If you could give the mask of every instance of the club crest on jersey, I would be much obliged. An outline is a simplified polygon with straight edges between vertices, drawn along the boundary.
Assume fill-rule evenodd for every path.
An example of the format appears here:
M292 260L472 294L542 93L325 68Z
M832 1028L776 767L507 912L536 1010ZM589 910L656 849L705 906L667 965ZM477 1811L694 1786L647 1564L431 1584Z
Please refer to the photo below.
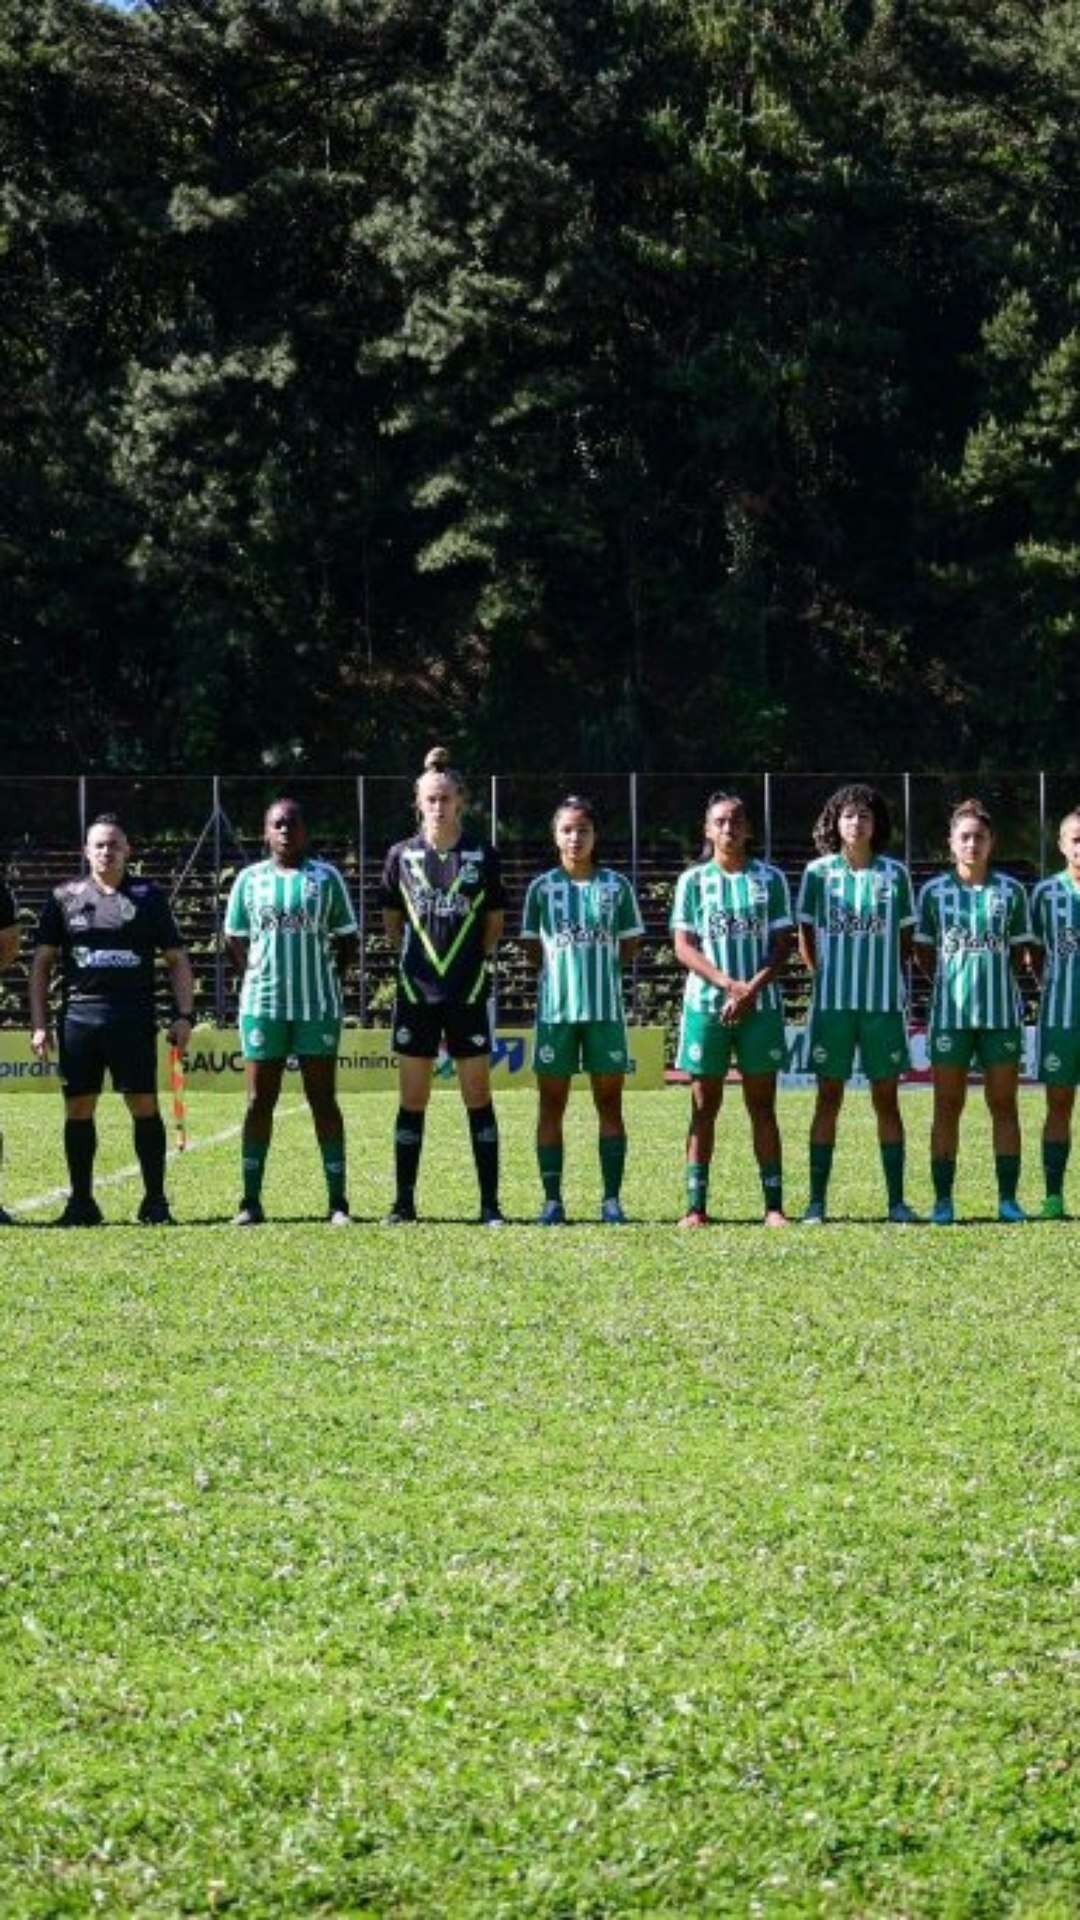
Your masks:
M698 1043L693 1043L688 1050L691 1059L698 1061L703 1057L703 1047Z
M1062 1063L1060 1057L1055 1053L1046 1055L1044 1065L1050 1071L1056 1071L1060 1069Z
M259 1027L254 1027L249 1034L249 1039L252 1046L257 1047L261 1047L265 1044L266 1036L264 1030Z
M460 883L464 886L475 886L480 878L479 869L472 860L467 858L463 863L459 871Z
M536 1057L542 1062L549 1065L554 1059L554 1048L545 1044L537 1049Z

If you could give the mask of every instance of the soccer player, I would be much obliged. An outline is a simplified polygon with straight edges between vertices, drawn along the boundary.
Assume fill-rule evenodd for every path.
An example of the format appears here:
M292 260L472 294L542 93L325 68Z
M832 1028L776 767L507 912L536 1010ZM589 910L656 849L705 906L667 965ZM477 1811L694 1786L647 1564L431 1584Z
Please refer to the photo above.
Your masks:
M194 984L190 964L166 896L154 883L128 873L129 841L115 814L105 813L90 825L84 847L89 874L58 886L49 896L40 918L30 976L31 1044L38 1059L49 1054L48 988L57 958L62 960L62 1012L59 1034L59 1064L65 1103L64 1143L71 1184L70 1196L56 1224L67 1228L99 1225L103 1217L93 1194L93 1169L97 1140L94 1114L107 1069L132 1114L135 1149L145 1186L137 1220L145 1225L173 1225L164 1186L166 1137L157 1097L157 1043L154 999L155 955L161 952L170 976L175 1012L167 1037L177 1048L187 1045L193 1022Z
M1046 1112L1042 1140L1042 1154L1045 1188L1042 1216L1046 1220L1064 1220L1064 1178L1070 1150L1072 1116L1080 1070L1080 808L1075 808L1061 819L1058 844L1066 861L1063 871L1038 883L1032 893L1033 965L1042 982L1038 1032L1039 1079L1046 1086Z
M810 1136L810 1196L803 1223L823 1223L840 1111L857 1052L871 1088L887 1195L887 1219L896 1224L912 1224L918 1217L904 1199L905 1139L898 1097L899 1077L909 1064L904 1014L905 998L904 966L910 957L915 917L911 879L903 864L885 854L892 826L885 800L876 789L858 783L839 788L826 803L813 831L819 854L805 869L797 901L800 952L813 977L809 1048L818 1083Z
M13 964L18 955L19 941L18 914L14 899L7 885L0 881L0 971L4 971ZM0 1227L14 1224L11 1217L0 1205Z
M748 855L750 824L743 800L735 794L715 792L707 800L704 826L707 857L679 876L671 919L676 957L688 971L675 1066L691 1075L691 1115L686 1151L687 1211L679 1224L690 1229L708 1224L707 1197L717 1115L722 1102L724 1079L733 1057L739 1069L763 1191L767 1227L787 1225L782 1205L781 1146L775 1111L777 1073L786 1055L783 1016L776 981L790 954L794 925L786 877L777 868Z
M308 833L300 804L281 796L266 810L264 828L268 857L241 870L232 886L224 923L229 949L241 978L240 1033L248 1096L241 1145L243 1191L234 1224L249 1228L263 1224L262 1186L286 1059L297 1057L324 1168L331 1225L349 1226L344 1122L335 1093L342 1006L339 969L353 957L357 924L342 875L335 866L307 854Z
M955 1217L953 1197L960 1117L966 1102L969 1066L976 1059L983 1069L985 1097L990 1112L999 1197L998 1216L1003 1223L1021 1223L1027 1218L1017 1199L1021 1150L1017 1090L1022 1041L1021 1008L1015 973L1029 955L1032 937L1026 892L1018 880L991 866L993 837L991 817L981 801L968 798L957 805L950 819L949 846L954 868L928 881L919 893L917 939L920 962L933 982L929 1035L934 1098L931 1144L931 1166L935 1200L931 1217L933 1225L951 1225Z
M399 1108L395 1129L395 1199L386 1224L413 1223L417 1218L415 1193L434 1068L442 1044L454 1063L467 1116L480 1196L480 1224L497 1228L504 1224L499 1201L499 1139L490 1085L491 1028L489 1002L494 952L503 930L505 900L498 852L487 842L463 829L467 785L444 747L431 748L413 793L420 831L388 849L383 871L380 897L386 934L398 958L393 1030L399 1075Z
M567 1223L562 1194L564 1115L574 1072L588 1071L598 1120L602 1193L600 1219L608 1225L626 1222L620 1195L627 1151L621 1099L629 1057L620 968L636 949L644 929L634 890L626 877L595 863L596 821L592 802L571 794L555 810L552 827L560 864L531 881L524 903L522 935L539 970L534 1066L539 1088L537 1156L545 1200L537 1223L548 1227Z

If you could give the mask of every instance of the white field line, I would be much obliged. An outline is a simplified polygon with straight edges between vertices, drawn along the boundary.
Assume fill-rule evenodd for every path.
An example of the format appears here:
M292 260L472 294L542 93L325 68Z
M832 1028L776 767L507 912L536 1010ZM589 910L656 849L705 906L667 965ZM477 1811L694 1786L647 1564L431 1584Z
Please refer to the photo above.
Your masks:
M214 1147L238 1136L242 1130L242 1120L212 1134L189 1140L183 1154L174 1146L167 1149L167 1160L172 1161L198 1151ZM68 1198L70 1188L63 1186L24 1199L7 1203L7 1209L11 1214L29 1213L41 1210ZM141 1169L137 1163L132 1163L94 1181L95 1190L119 1186L131 1179L141 1177ZM306 1102L291 1106L277 1108L274 1120L291 1117L307 1110Z

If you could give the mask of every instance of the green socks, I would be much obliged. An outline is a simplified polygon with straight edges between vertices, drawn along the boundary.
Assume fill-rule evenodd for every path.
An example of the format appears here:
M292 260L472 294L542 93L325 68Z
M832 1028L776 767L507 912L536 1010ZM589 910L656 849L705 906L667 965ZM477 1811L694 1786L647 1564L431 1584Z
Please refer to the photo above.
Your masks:
M834 1154L833 1144L819 1145L811 1142L809 1150L810 1176L810 1202L824 1207L830 1178Z
M537 1146L537 1158L545 1199L549 1201L561 1201L562 1195L561 1191L564 1155L562 1145L558 1146Z
M1042 1145L1042 1162L1047 1196L1062 1195L1065 1172L1069 1156L1070 1142L1044 1141Z
M242 1146L242 1163L243 1197L245 1202L260 1203L266 1161L269 1150L269 1143L245 1142Z
M1020 1171L1021 1159L1019 1155L997 1154L995 1160L999 1197L1001 1201L1015 1201Z
M604 1199L617 1199L620 1194L625 1165L627 1146L625 1133L611 1136L599 1136L599 1153Z
M691 1212L706 1212L710 1169L709 1163L687 1161L685 1169L687 1210Z
M343 1133L338 1138L319 1142L327 1188L329 1207L345 1207L345 1139Z
M765 1211L782 1212L782 1173L781 1162L762 1162L759 1168Z
M904 1198L905 1147L903 1142L880 1143L880 1154L887 1190L887 1201L890 1209L901 1204Z
M931 1172L935 1199L941 1201L951 1199L955 1180L956 1162L954 1158L931 1158Z

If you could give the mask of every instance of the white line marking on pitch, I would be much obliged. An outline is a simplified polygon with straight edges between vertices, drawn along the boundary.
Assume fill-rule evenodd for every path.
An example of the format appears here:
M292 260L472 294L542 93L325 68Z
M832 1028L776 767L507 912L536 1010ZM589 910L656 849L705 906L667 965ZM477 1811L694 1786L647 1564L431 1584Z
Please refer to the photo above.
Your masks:
M185 1159L191 1153L220 1144L239 1135L244 1122L239 1122L210 1135L189 1141L183 1154L174 1146L167 1149L167 1160ZM69 1188L65 1186L52 1189L29 1198L8 1203L8 1211L13 1214L35 1212L68 1198ZM97 1179L94 1183L95 1190L121 1185L128 1180L141 1176L141 1169L136 1162ZM276 1109L275 1119L287 1118L307 1110L305 1102L294 1106Z

